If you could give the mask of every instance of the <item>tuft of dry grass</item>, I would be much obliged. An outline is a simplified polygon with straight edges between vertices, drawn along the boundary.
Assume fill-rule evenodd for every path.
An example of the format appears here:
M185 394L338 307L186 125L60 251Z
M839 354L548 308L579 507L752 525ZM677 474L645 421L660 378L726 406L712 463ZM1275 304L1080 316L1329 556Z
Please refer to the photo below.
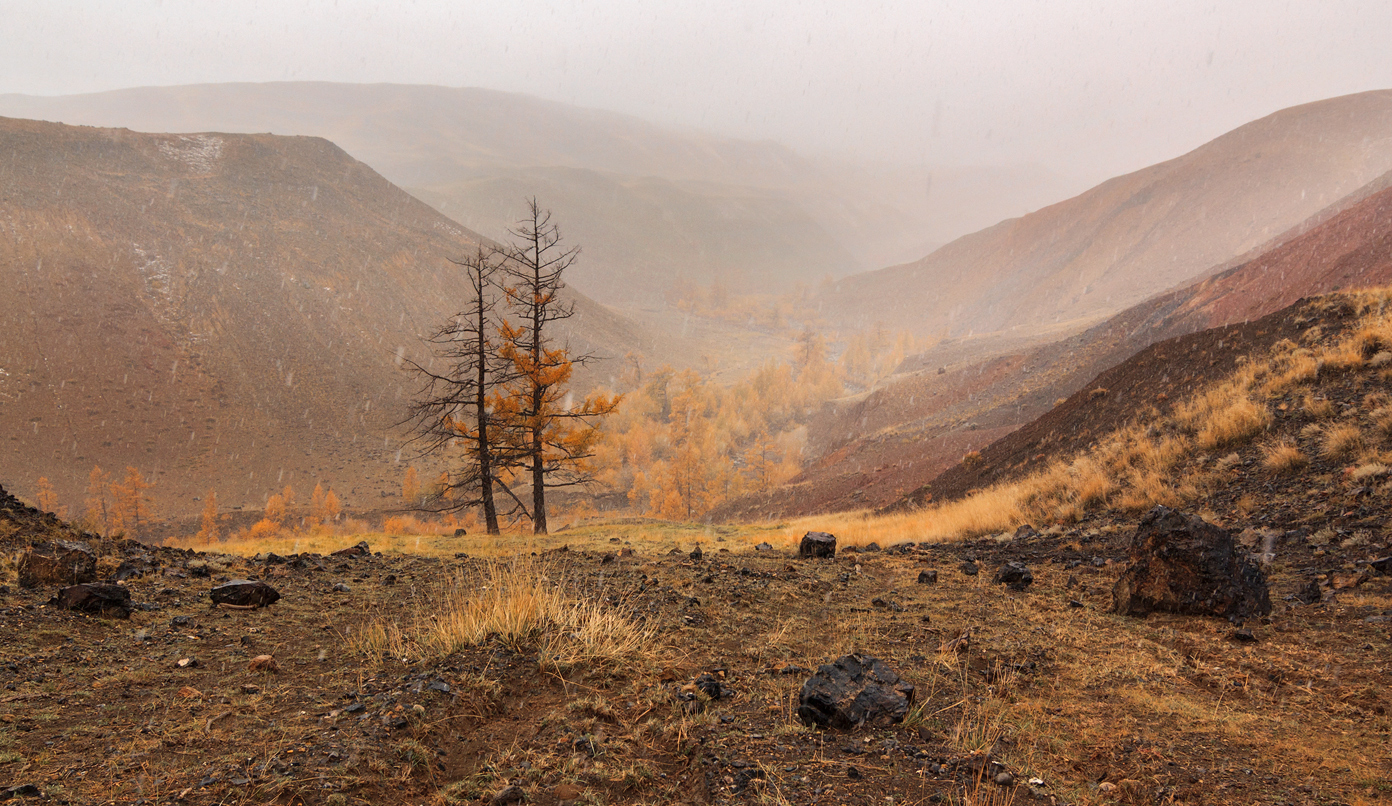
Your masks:
M1258 404L1244 397L1233 400L1223 408L1212 413L1198 434L1196 441L1199 447L1205 450L1214 450L1246 443L1267 429L1271 421L1271 416L1266 406Z
M625 612L593 596L583 597L568 590L559 568L523 557L508 561L491 561L474 573L461 573L446 581L416 605L407 624L379 619L345 638L350 646L365 656L439 658L494 638L511 645L538 647L540 664L562 670L583 666L609 669L651 653L655 639L650 630L634 623Z
M1364 448L1364 438L1361 428L1355 424L1345 424L1331 427L1324 431L1321 447L1321 452L1325 457L1333 459L1343 459L1352 457Z
M1266 469L1276 473L1290 473L1300 470L1308 465L1309 460L1294 443L1283 441L1278 443L1263 447L1263 457L1262 464Z

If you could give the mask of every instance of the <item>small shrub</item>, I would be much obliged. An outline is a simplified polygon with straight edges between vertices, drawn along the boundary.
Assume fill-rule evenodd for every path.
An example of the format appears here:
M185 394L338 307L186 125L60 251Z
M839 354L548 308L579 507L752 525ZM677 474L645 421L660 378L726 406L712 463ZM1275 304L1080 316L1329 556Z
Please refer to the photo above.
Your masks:
M1387 465L1380 462L1369 462L1353 469L1349 474L1349 480L1356 482L1360 482L1371 478L1375 478L1387 475L1389 468Z
M255 523L246 533L245 539L250 540L262 540L280 535L281 525L267 518L263 518Z

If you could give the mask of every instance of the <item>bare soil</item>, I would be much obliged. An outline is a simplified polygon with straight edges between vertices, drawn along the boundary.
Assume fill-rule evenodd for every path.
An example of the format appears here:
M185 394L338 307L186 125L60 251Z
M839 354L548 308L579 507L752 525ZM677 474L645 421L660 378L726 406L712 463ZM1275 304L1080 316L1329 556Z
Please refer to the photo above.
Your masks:
M1250 627L1255 642L1234 641L1234 626L1220 620L1159 615L1138 619L1109 615L1110 589L1122 566L1129 521L1109 516L1016 539L899 547L812 561L754 549L734 533L706 543L702 560L689 559L686 546L616 557L604 549L554 551L545 559L587 599L602 600L657 631L650 654L622 668L542 669L534 646L493 641L426 663L356 654L345 637L375 617L407 619L443 576L477 567L475 560L374 554L356 559L301 556L270 562L118 542L99 545L105 570L123 561L146 570L125 582L139 608L128 621L61 612L46 604L53 591L9 589L0 600L5 662L0 668L0 768L12 785L34 785L47 803L171 803L484 803L513 783L534 803L792 803L861 804L959 802L1128 803L1351 803L1388 797L1392 766L1384 750L1392 732L1388 694L1392 578L1370 571L1365 560L1388 548L1381 533L1348 548L1285 532L1271 574L1276 612ZM797 691L813 668L855 648L884 659L918 689L919 708L898 728L818 732L796 720ZM285 597L263 611L213 609L207 592L221 580L264 578ZM1367 574L1359 585L1313 605L1295 598L1311 579L1347 566ZM3 539L9 553L55 533L53 522L10 518ZM1009 559L1027 563L1037 581L1022 594L991 583L992 571ZM688 697L690 682L712 672L733 692L729 698ZM277 672L251 672L248 662L263 653L275 657ZM1340 490L1327 504L1342 512L1358 494ZM1014 774L1010 786L981 781L1001 771ZM915 581L928 568L939 571L936 586Z

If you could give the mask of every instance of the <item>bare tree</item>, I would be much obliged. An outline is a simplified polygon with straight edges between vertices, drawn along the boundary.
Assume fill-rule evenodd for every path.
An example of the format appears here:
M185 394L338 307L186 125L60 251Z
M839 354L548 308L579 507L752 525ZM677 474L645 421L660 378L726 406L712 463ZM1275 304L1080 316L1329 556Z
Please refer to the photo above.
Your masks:
M422 387L408 414L421 454L442 454L461 444L463 459L446 472L443 483L428 495L421 507L433 511L455 511L481 506L488 535L500 533L495 488L501 489L521 505L501 477L515 460L507 432L513 428L503 390L506 384L516 379L514 365L499 352L497 309L504 296L497 282L503 257L497 249L480 245L472 255L451 262L462 269L467 286L465 307L426 340L434 347L434 359L428 367L412 361L411 368L422 380Z

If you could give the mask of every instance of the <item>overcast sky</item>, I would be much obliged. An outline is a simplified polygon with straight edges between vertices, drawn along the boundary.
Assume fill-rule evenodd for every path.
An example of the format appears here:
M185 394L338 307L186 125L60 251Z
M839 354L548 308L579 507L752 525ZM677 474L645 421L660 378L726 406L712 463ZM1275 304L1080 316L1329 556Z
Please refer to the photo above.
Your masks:
M626 112L655 121L783 142L806 152L833 152L920 164L1038 163L1089 181L1177 155L1243 123L1286 106L1368 89L1392 87L1392 4L1384 0L1203 0L1008 0L856 2L852 0L736 0L732 2L497 0L198 2L0 0L0 92L54 95L141 86L234 81L319 80L480 86Z

